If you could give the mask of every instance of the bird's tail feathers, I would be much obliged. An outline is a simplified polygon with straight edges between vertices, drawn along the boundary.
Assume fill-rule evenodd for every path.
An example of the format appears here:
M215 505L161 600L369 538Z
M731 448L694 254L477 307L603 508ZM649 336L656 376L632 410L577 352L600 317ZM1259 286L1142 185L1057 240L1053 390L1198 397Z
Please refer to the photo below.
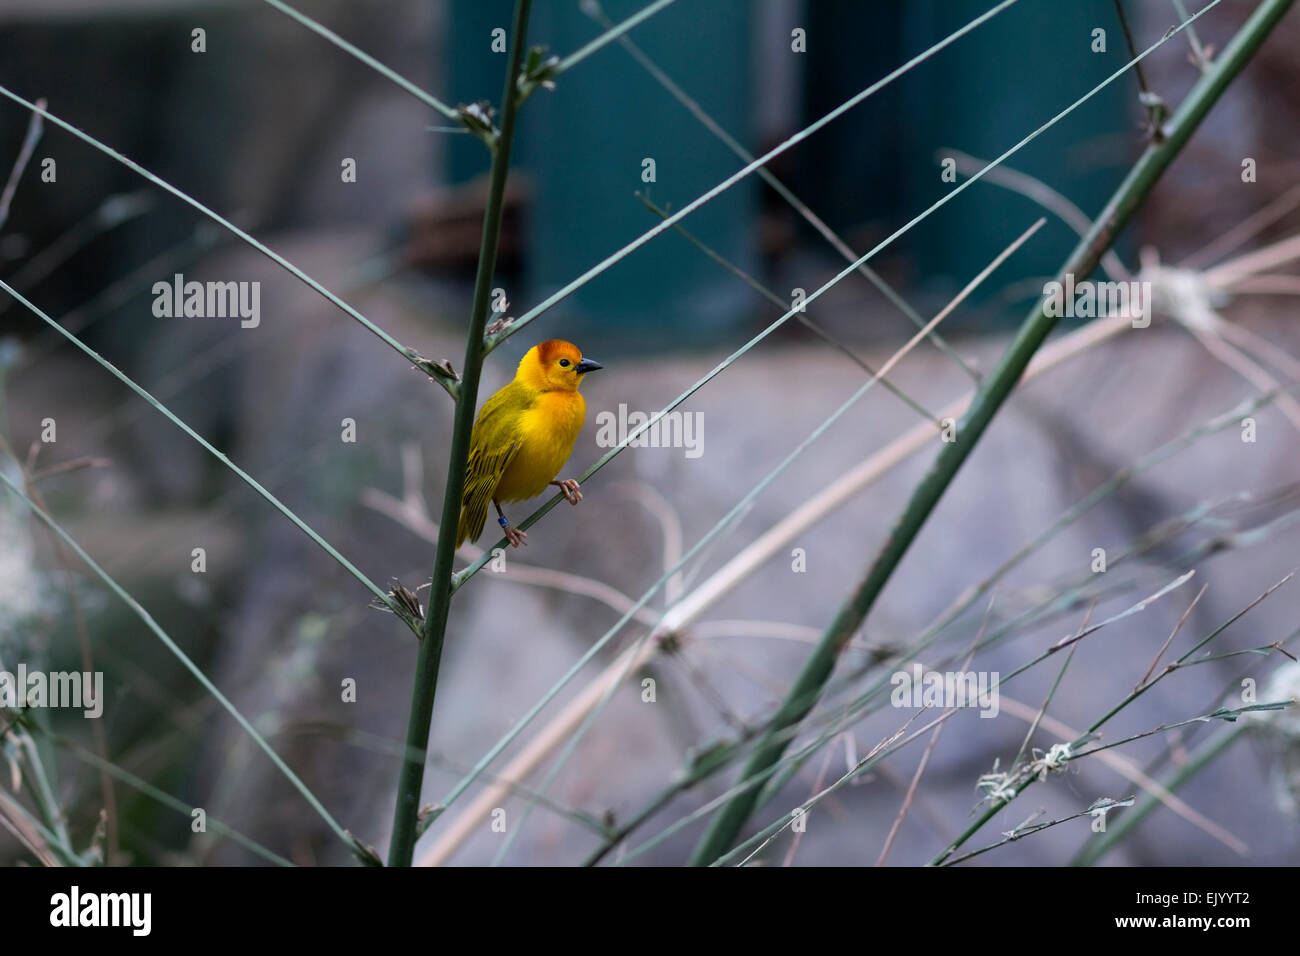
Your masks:
M457 544L458 548L467 541L475 541L481 536L485 523L487 510L485 504L475 507L476 502L468 501L463 503L458 522Z

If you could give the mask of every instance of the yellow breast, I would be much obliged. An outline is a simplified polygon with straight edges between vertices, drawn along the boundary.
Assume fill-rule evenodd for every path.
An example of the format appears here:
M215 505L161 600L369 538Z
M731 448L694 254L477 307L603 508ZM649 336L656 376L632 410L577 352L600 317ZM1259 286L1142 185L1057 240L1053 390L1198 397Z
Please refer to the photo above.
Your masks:
M542 392L531 407L522 415L519 428L522 444L503 475L497 489L497 500L504 502L524 500L542 494L550 482L555 479L570 456L585 419L585 401L578 391L557 391Z

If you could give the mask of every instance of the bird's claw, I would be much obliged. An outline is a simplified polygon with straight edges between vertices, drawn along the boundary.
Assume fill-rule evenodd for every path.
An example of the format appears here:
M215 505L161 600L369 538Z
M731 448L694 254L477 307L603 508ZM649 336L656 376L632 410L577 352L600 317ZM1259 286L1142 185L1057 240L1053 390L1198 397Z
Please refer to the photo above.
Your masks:
M521 544L526 545L526 540L527 534L511 525L507 525L503 528L506 539L512 547L517 548L521 546Z
M552 482L561 489L566 499L571 505L575 506L584 498L579 489L580 485L576 479L568 479Z

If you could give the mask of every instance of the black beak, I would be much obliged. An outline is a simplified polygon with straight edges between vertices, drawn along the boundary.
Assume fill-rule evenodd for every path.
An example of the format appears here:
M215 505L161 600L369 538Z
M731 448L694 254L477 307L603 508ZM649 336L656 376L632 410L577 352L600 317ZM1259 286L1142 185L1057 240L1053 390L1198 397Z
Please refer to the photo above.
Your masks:
M591 359L583 358L575 367L575 372L580 375L604 368L601 364Z

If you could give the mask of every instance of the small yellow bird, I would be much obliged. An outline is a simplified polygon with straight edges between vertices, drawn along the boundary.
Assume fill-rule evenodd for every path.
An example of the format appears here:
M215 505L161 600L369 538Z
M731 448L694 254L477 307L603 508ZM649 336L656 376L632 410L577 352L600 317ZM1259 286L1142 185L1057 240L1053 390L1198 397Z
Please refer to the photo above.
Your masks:
M585 418L585 400L577 390L585 374L603 368L598 362L583 358L577 346L562 340L549 340L532 347L520 361L515 378L483 403L472 431L465 485L458 525L457 547L482 535L489 500L494 505L508 542L517 549L527 535L509 524L500 503L525 500L542 494L550 484L559 487L572 506L582 499L577 480L554 480L570 455Z

